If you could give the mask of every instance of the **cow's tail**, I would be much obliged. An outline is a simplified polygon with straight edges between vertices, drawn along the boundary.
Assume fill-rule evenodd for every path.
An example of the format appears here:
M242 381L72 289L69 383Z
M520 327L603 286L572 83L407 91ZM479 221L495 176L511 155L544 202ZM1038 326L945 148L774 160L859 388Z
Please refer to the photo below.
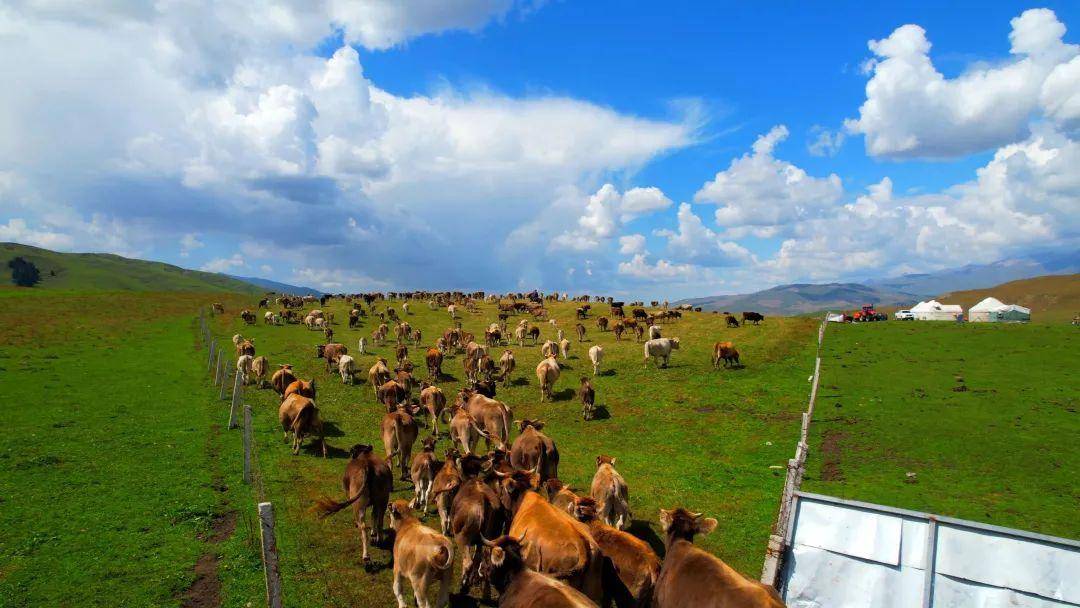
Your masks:
M315 504L308 510L317 514L320 519L327 517L344 509L358 500L365 494L362 490L354 496L343 501L334 501L330 496L323 496L317 499Z
M452 567L454 555L453 546L448 539L436 546L429 563L436 569L442 571Z

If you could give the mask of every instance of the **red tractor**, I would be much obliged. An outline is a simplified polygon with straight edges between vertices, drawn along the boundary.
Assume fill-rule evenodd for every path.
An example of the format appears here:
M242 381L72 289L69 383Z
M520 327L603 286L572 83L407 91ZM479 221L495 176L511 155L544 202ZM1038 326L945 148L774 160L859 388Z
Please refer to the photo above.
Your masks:
M856 312L852 315L852 320L855 322L863 322L882 321L887 320L887 315L883 313L879 313L875 310L873 305L864 305L860 311Z

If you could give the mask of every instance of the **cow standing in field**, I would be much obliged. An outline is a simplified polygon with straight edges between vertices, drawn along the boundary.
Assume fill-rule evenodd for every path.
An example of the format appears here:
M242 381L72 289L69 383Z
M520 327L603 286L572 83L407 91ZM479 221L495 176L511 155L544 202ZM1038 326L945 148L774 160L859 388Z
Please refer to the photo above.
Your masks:
M649 545L631 534L604 523L598 516L598 503L590 497L577 498L571 507L574 517L589 527L591 535L599 547L602 555L610 562L618 580L613 580L610 576L605 578L605 592L619 606L631 606L642 607L651 605L653 591L661 569L661 561Z
M264 356L258 356L253 359L251 365L251 370L250 381L260 388L264 387L266 383L266 376L268 372L269 363L267 358Z
M734 367L740 364L739 359L739 352L730 341L715 343L712 361L714 369L719 369L722 361L725 367Z
M327 457L327 448L323 432L322 422L319 417L319 411L312 399L298 394L293 394L286 398L279 407L279 420L283 429L286 443L288 442L289 434L293 435L292 454L298 456L303 439L309 435L317 435L323 457Z
M542 421L534 421L526 419L519 422L519 435L511 447L510 454L510 461L512 466L517 469L530 470L535 469L540 476L540 481L558 477L559 453L553 441L541 431L545 426Z
M239 357L236 362L236 371L241 374L243 379L243 383L247 384L252 374L252 363L254 358L250 355L245 354Z
M486 459L468 453L458 460L462 481L452 502L450 520L450 530L462 556L461 592L466 593L471 586L481 580L480 569L484 539L498 536L503 531L507 516L500 497L492 487L480 477ZM490 594L489 581L484 580L483 595L486 599Z
M727 314L725 320L726 318L726 327L731 328L738 328L740 325L739 321L733 315Z
M445 451L445 459L435 477L432 486L432 491L440 520L442 533L446 535L450 534L451 505L462 482L462 477L457 465L460 455L456 449L452 448Z
M592 420L595 415L595 391L588 377L582 376L578 392L578 397L582 404L582 411L583 419L587 421Z
M422 514L426 516L428 509L431 489L434 479L441 464L437 459L434 452L436 441L435 435L423 438L421 449L412 459L410 466L410 475L414 488L414 498L410 504L411 507L419 509Z
M569 340L564 338L560 340L559 345L559 349L562 359L566 360L568 357L571 344Z
M587 596L566 583L534 570L527 564L524 558L523 538L516 538L509 536L502 536L493 541L485 539L484 544L489 548L491 568L491 581L500 594L500 606L511 608L594 608L598 605Z
M291 395L296 394L314 400L316 397L316 384L314 379L307 381L300 379L296 379L285 388L283 400L287 400Z
M609 320L606 316L600 316L602 317L597 318L596 324L600 332L604 332L608 330Z
M393 460L396 456L399 460L402 480L406 481L410 480L409 469L412 449L419 432L418 425L414 417L419 411L419 407L398 403L393 410L384 415L380 428L388 465L393 467Z
M341 355L338 360L338 370L342 380L343 384L353 384L356 370L355 361L350 355Z
M295 376L292 372L292 366L288 364L281 364L278 369L273 375L271 379L271 385L276 393L278 393L283 401L286 388L296 380Z
M625 330L625 324L621 321L616 321L613 326L612 330L615 336L616 341L621 341L623 334Z
M598 506L598 516L608 525L621 530L627 529L633 521L629 505L628 487L623 477L614 469L615 457L601 455L596 458L597 469L590 487L590 495L596 502Z
M703 518L701 513L693 513L681 508L671 510L660 509L660 522L665 534L665 556L655 588L653 605L659 608L784 608L784 604L775 589L745 577L718 558L693 545L693 536L711 533L718 524L715 518Z
M680 346L679 337L672 338L661 338L645 342L644 347L644 357L643 362L646 367L650 358L656 359L658 366L665 369L668 366L672 350L677 350Z
M448 604L453 565L453 545L449 538L421 524L404 499L392 502L387 510L391 527L395 532L393 551L393 572L392 589L399 607L406 606L403 581L409 579L418 608L430 608L429 593L433 583L438 582L437 598L434 604L436 608L445 608Z
M365 563L370 561L368 550L368 529L364 519L364 513L370 505L372 511L373 539L376 544L381 543L383 519L393 487L393 474L388 464L375 454L371 445L357 444L352 447L349 460L342 483L347 500L337 502L328 497L319 498L313 509L322 517L326 517L351 505L355 505L355 523L360 532L362 551L362 559Z
M360 355L365 355L366 351L367 341L363 336L358 339L358 343L357 354Z
M508 349L503 352L499 363L501 376L501 380L504 386L510 386L511 382L511 375L517 365L512 351Z
M603 359L604 350L602 346L597 344L589 348L588 355L589 359L593 367L593 375L599 374L599 369Z
M548 339L541 347L541 354L543 358L553 357L557 355L558 351L558 345L554 342Z
M560 375L560 368L553 353L537 365L536 374L540 386L541 394L541 401L552 400L552 390Z
M384 358L379 357L369 370L368 375L369 384L372 386L375 397L377 401L379 397L379 388L391 379L391 373Z
M439 433L438 421L442 418L446 405L446 397L442 390L437 387L425 383L421 385L420 399L420 403L428 413L430 418L430 423L433 434L437 437Z
M576 332L579 342L584 342L586 338L586 328L582 323L577 323L575 327Z
M742 312L742 319L744 325L748 322L752 322L755 326L765 319L764 315L756 312Z

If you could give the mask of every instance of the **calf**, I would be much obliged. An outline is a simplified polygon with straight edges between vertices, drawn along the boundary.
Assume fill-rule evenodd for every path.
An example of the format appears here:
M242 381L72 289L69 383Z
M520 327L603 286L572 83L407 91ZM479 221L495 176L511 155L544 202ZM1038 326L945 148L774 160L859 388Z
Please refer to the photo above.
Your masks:
M287 443L291 432L293 436L292 451L293 455L298 455L302 441L308 435L317 435L323 457L327 457L327 448L324 437L322 423L319 417L318 409L312 399L294 393L284 400L279 408L279 420L284 432L284 439Z
M417 406L407 405L398 403L393 410L384 415L380 426L382 439L388 465L393 467L393 458L398 456L399 460L402 480L409 480L409 466L413 446L418 434L418 426L414 417L419 410Z
M603 358L604 351L602 346L597 344L589 348L588 355L589 359L593 367L593 375L597 375Z
M558 476L559 453L552 439L541 432L545 424L541 421L534 421L526 419L519 422L519 435L511 447L510 454L510 461L512 466L517 469L533 469L539 472L541 482Z
M410 582L418 608L429 608L431 604L428 595L434 580L439 583L435 608L448 607L453 561L453 545L449 538L421 524L405 500L396 500L387 509L391 527L395 532L393 551L393 577L392 588L399 606L407 606L402 583L407 578Z
M598 518L597 502L588 496L576 500L572 508L573 516L586 525L604 557L613 567L605 569L604 589L618 606L649 606L661 568L660 559L647 543L628 533L610 526Z
M268 359L264 356L258 356L253 359L251 365L251 381L261 388L266 385L266 376L268 372L268 368L269 364Z
M440 520L442 534L450 534L450 511L452 503L461 484L462 477L457 465L457 459L461 457L457 449L451 448L446 451L445 458L432 483L431 492L434 498Z
M595 415L595 391L588 377L581 377L581 381L578 392L578 397L582 404L582 408L583 419L587 421L592 420Z
M623 530L627 529L632 522L632 518L629 506L628 489L625 480L614 468L615 458L603 455L599 455L596 461L597 469L590 487L590 495L597 503L599 516L605 524Z
M510 386L511 380L511 375L517 365L512 350L506 349L501 356L499 366L500 366L501 380L504 386Z
M712 361L714 369L719 369L722 361L725 367L733 367L739 364L739 353L731 341L726 342L719 342L715 343L713 357Z
M719 559L692 544L694 535L711 533L718 524L715 518L702 518L702 514L689 512L681 507L671 510L660 509L660 522L665 534L665 556L655 588L653 605L659 608L721 607L736 606L742 608L783 608L784 604L775 589L745 577Z
M338 368L343 384L350 384L354 383L355 369L355 360L350 355L342 355L338 361Z
M371 506L375 544L381 543L383 519L393 487L393 474L387 463L377 456L370 445L358 444L352 447L348 464L342 482L346 500L339 502L324 496L317 501L313 509L322 519L351 505L355 505L355 523L360 532L362 551L362 560L366 562L370 561L368 550L368 531L364 518L365 511Z
M499 605L511 608L541 607L546 608L585 608L598 606L590 598L568 584L532 569L526 562L524 555L523 537L502 536L494 541L484 541L490 552L489 560L491 565L490 580L500 594Z
M427 514L431 489L437 472L441 465L438 461L434 451L436 443L436 436L430 436L423 439L421 451L414 456L410 464L410 477L414 487L414 498L410 504L411 507L419 509L423 515Z

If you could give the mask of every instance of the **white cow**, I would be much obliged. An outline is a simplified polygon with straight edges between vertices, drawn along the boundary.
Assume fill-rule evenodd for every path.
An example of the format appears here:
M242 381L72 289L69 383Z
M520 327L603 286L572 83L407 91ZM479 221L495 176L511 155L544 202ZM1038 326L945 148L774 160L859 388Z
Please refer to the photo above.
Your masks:
M338 368L343 384L352 384L354 381L354 375L356 370L355 361L353 357L349 355L340 355L338 362Z
M603 348L599 345L594 345L589 349L588 354L590 360L593 366L593 375L597 375L603 358Z
M366 338L360 337L358 341L358 345L357 354L362 355L366 354L366 349L367 343Z
M678 336L673 338L663 338L651 339L644 343L644 357L643 362L646 367L651 356L657 360L659 367L666 368L668 365L672 350L678 349L680 345Z
M252 375L252 364L254 357L245 353L237 359L236 365L236 369L242 373L246 383L246 379Z
M452 319L457 319L457 309L456 305L452 304L448 305L447 310L449 314Z
M657 325L651 325L648 329L648 333L649 339L656 339L661 338L661 327Z
M559 343L559 349L562 359L567 360L571 342L568 339L562 338Z

